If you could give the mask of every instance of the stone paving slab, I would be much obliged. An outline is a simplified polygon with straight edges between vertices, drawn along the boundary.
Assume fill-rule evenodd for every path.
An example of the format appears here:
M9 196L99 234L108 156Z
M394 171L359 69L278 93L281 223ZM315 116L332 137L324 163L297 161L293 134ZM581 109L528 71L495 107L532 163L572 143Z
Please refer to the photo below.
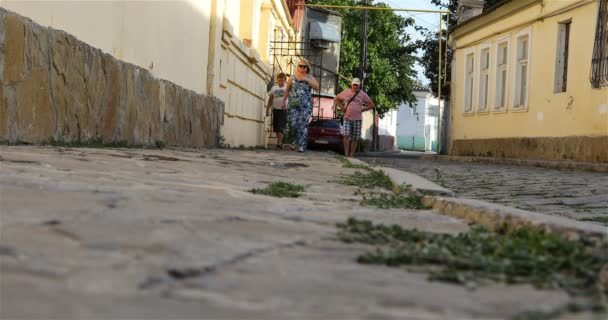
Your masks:
M356 170L343 167L335 157L315 152L301 154L286 152L178 149L174 150L84 149L0 146L0 319L15 319L348 319L505 319L524 310L550 310L569 302L569 297L562 291L540 291L527 286L494 285L472 290L459 286L427 281L425 274L408 270L359 265L353 259L366 248L335 242L336 224L352 217L440 233L456 233L469 230L464 221L423 210L382 210L360 206L356 188L331 182ZM305 194L299 199L276 198L252 194L247 191L277 181L295 182L305 186Z

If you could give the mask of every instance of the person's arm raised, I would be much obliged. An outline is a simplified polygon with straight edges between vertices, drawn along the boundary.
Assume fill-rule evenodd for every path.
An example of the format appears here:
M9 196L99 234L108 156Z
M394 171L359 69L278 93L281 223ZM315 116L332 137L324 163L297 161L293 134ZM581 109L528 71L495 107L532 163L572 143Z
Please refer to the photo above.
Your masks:
M311 75L308 75L306 79L308 83L314 90L318 90L319 88L319 84L317 80Z

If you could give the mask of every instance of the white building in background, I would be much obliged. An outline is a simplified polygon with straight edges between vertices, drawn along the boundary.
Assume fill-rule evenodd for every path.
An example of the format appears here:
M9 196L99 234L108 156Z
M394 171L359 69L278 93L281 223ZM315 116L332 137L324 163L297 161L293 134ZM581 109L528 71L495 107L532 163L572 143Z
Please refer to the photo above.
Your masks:
M395 137L395 149L422 151L436 151L437 137L438 113L438 101L428 88L420 87L415 87L414 94L417 100L416 106L412 107L406 104L402 104L399 108L388 113L383 118L379 120L379 135L389 135ZM443 100L442 102L442 111L443 109Z

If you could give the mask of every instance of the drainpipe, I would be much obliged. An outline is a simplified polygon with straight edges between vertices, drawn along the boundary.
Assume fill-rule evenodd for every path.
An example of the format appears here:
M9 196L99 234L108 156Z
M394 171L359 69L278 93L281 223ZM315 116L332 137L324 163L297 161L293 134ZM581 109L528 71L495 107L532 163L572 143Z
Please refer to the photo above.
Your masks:
M207 59L207 71L206 94L213 96L215 95L214 89L216 88L216 74L219 78L220 69L219 66L220 64L217 53L221 50L221 41L223 29L223 24L225 4L225 0L212 0L210 19L210 23L209 42Z

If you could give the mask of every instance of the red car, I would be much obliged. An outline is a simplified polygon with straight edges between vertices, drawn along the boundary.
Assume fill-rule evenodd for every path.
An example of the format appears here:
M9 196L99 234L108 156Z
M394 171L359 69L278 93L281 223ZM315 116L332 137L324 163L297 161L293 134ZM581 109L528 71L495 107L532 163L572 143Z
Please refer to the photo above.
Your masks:
M340 121L335 119L317 119L310 122L308 126L308 135L307 144L309 148L313 148L317 147L322 148L332 149L341 153L343 149L343 136L340 132Z

